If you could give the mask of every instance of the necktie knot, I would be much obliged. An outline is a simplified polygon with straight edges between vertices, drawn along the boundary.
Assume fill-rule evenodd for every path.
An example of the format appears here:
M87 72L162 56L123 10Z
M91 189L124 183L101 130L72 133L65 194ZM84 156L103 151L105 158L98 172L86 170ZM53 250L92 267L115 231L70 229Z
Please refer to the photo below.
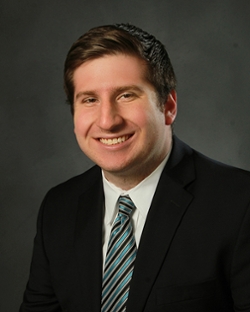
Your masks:
M134 204L128 195L123 195L125 196L120 196L118 200L119 206L119 212L120 216L124 215L125 216L130 217L135 208L135 206Z

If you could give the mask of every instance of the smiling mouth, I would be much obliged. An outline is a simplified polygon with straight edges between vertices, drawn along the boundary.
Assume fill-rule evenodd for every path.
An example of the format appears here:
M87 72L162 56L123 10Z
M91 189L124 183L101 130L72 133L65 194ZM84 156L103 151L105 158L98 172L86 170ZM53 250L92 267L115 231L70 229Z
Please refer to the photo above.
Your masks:
M113 145L120 144L126 141L127 139L128 141L129 136L127 135L125 136L121 136L121 137L105 139L106 138L100 138L100 142L101 142L106 145Z

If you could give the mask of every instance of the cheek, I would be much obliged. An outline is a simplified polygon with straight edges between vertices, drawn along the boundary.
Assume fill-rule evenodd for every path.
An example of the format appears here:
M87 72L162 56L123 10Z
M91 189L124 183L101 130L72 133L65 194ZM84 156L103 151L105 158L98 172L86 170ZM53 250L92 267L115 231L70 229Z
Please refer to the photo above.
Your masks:
M134 123L134 124L140 128L143 128L147 126L148 122L150 122L151 116L150 112L149 112L145 109L140 108L142 107L133 107L133 109L129 111L129 114L123 114L125 120L129 120Z
M73 121L74 125L74 131L76 135L81 135L85 134L85 131L86 133L89 126L90 122L90 120L89 116L86 115L88 114L84 114L80 112L75 112Z
M152 137L158 136L159 128L159 123L163 123L164 125L164 118L163 114L157 114L153 111L155 110L134 110L132 115L130 119L139 131L143 142L139 142L145 144L145 141L148 141L152 139Z
M74 123L74 131L76 138L78 142L82 141L83 138L87 136L86 135L87 130L86 130L84 122L81 120L76 119Z

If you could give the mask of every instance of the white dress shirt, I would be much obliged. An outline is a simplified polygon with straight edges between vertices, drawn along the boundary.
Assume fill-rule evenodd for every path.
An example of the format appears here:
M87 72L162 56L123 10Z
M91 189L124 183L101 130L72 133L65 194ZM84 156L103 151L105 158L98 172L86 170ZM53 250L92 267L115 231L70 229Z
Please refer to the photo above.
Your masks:
M158 167L147 177L137 185L133 188L129 190L123 190L111 183L106 179L102 171L105 200L103 231L103 269L104 266L108 242L112 226L118 212L118 198L122 195L129 195L134 204L135 204L136 208L132 216L132 220L134 233L137 247L138 248L142 232L152 200L161 174L170 154L169 152L168 154Z

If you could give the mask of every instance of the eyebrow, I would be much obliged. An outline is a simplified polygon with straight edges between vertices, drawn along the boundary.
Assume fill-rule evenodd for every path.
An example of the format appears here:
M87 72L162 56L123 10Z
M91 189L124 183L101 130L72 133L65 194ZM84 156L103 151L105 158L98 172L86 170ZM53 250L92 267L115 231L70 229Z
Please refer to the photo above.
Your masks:
M140 93L143 93L143 89L140 87L136 85L128 85L124 86L112 88L112 93L114 94L118 94L129 90L134 91L136 91ZM96 96L97 92L94 90L90 91L86 90L87 91L82 91L78 93L77 94L75 98L76 100L83 96Z
M77 94L75 98L76 100L80 98L81 97L86 95L87 96L93 96L97 93L93 91L83 91L78 93Z

